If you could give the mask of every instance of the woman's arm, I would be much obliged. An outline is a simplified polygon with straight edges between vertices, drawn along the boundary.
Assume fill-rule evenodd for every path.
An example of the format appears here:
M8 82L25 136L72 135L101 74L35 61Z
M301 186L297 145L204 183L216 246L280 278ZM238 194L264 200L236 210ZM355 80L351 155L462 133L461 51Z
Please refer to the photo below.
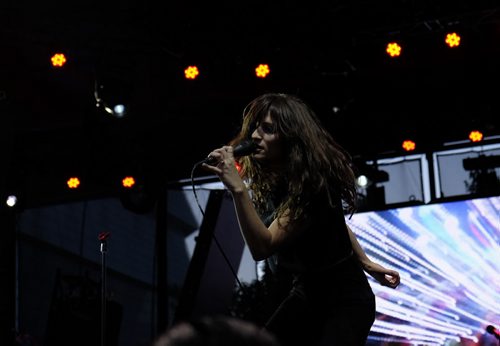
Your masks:
M276 218L267 229L255 209L246 188L242 190L232 191L232 196L240 229L243 237L251 253L253 258L257 261L265 259L274 254L279 246L284 241L287 236L284 228L288 221L287 217L280 218L279 223Z
M234 148L226 146L211 153L211 155L219 161L218 166L203 165L204 169L213 173L217 174L228 190L231 192L240 229L243 237L252 255L255 260L263 260L274 254L279 245L289 236L285 229L289 219L285 217L273 221L269 228L263 223L253 204L248 191L235 166L234 158L232 154Z
M355 235L352 231L348 225L346 225L348 231L349 237L351 241L354 253L361 264L364 270L379 282L383 286L387 286L392 288L396 288L400 282L400 277L397 271L388 269L379 264L374 262L370 260L363 249L360 245Z

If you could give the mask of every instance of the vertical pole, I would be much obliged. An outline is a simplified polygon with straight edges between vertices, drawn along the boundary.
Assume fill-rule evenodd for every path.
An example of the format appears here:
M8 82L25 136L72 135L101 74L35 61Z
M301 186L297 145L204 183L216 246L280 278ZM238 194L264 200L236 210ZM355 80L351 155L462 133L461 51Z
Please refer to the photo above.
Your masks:
M100 333L101 339L101 346L106 346L106 263L107 243L107 239L111 233L107 232L103 232L99 234L98 238L100 242L101 260L101 329Z
M168 300L167 277L167 214L167 192L165 187L162 187L158 197L156 209L156 242L157 254L156 258L157 282L157 332L159 333L164 332L168 324Z

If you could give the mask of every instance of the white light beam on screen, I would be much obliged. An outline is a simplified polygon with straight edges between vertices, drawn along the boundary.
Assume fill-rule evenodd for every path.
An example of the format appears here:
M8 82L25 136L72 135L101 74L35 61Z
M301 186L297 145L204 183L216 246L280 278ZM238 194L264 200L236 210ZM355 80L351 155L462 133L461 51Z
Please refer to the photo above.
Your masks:
M375 325L372 328L372 332L382 333L394 336L398 336L406 339L405 342L410 343L414 345L427 345L431 344L436 345L443 345L446 340L460 341L458 340L460 339L453 335L444 334L440 333L421 333L417 330L413 331L390 328L391 327L385 328ZM402 340L398 340L401 342Z
M380 252L380 256L386 257L390 257L394 258L395 256L407 262L411 257L411 253L407 251L402 247L395 241L388 237L386 232L381 233L380 229L374 228L369 220L366 220L367 226L363 229L359 227L355 224L349 221L349 224L355 234L362 236L366 240L379 246L383 252ZM392 227L388 227L391 234L397 234L398 232L397 228L390 226ZM391 253L383 254L388 251ZM363 234L361 235L361 231Z
M379 341L382 345L386 345L388 343L393 343L398 344L403 343L415 346L420 346L418 345L427 346L437 346L441 345L441 343L437 343L433 341L429 340L409 340L401 338L393 337L389 337L371 336L370 341Z
M481 285L481 287L479 287L475 290L474 291L479 295L475 295L471 293L467 290L464 290L464 294L471 300L475 302L486 310L489 310L493 312L498 311L500 311L500 307L499 303L485 294L483 294L490 290L488 289L486 292L485 288L486 289L485 285ZM482 297L485 296L485 298ZM495 292L490 292L493 293Z
M414 324L422 326L439 331L444 329L448 331L448 334L459 334L472 335L472 330L465 325L459 323L454 320L450 323L451 320L443 316L437 315L437 317L431 317L427 310L419 311L414 309L401 307L386 300L377 300L379 312L401 319L414 322ZM405 328L405 324L400 327Z
M390 229L392 235L398 239L403 244L405 248L411 250L412 253L417 253L415 247L415 240L405 234L399 229L394 227L377 215L375 215L373 219L374 223L381 229ZM446 272L440 271L435 266L431 265L432 261L430 260L428 264L422 263L424 265L429 266L430 270L437 271L443 276L447 277L449 280L453 280L453 278L447 275ZM384 240L383 243L386 244L389 240ZM412 256L414 260L418 256ZM400 250L406 252L409 250ZM454 282L457 284L459 282ZM421 262L420 260L417 261Z
M369 248L381 257L387 258L386 257L382 252L375 249L368 244L364 244L363 242L363 246ZM384 248L386 244L391 242L388 240L384 240L382 241ZM453 281L454 281L457 286L459 281L455 280L451 277L448 278ZM456 224L456 222L452 222L454 221L450 222L451 225ZM369 231L368 233L371 235L374 232ZM446 299L448 297L442 297L442 296L439 298L444 299L442 298ZM373 237L370 236L369 238L373 241ZM412 272L416 273L417 272L416 270L412 271ZM454 304L454 301L451 301L452 304ZM420 286L418 283L417 286ZM387 250L386 248L383 250ZM408 269L407 267L404 269ZM462 281L464 281L463 278ZM479 300L478 303L480 303ZM464 280L467 281L469 280ZM436 283L435 281L434 284Z
M406 294L396 291L386 287L381 286L375 290L376 294L384 293L384 297L398 298L397 303L391 302L386 299L377 297L377 306L384 307L384 313L393 316L389 310L393 310L397 312L402 312L406 310L413 312L416 306L420 306L422 310L426 311L427 313L432 311L450 318L443 318L444 321L449 324L457 324L462 326L469 330L469 326L461 322L460 321L460 316L464 316L472 320L479 322L479 324L486 325L491 322L473 315L468 312L454 306L450 305L443 309L436 308L428 304L426 304L415 298ZM406 308L402 307L404 301L410 307ZM483 331L479 328L472 328L478 332ZM457 311L457 313L453 313L450 311Z
M484 325L492 325L496 323L494 321L483 318L481 318L467 311L460 308L454 307L452 309L468 319L472 321L478 322L479 324ZM473 328L478 331L482 331L485 329L483 328Z
M428 330L424 328L407 325L399 325L395 323L383 321L377 321L373 324L381 329L398 331L400 336L405 336L410 339L417 338L423 339L424 338L432 338L436 342L441 342L449 338L458 341L459 339L456 335L439 331L432 330Z
M447 309L436 308L430 304L425 303L415 297L402 292L396 291L387 287L381 286L376 289L378 295L383 294L383 297L389 297L389 296L393 299L397 299L397 304L392 305L397 307L394 309L399 310L399 305L407 305L410 309L414 309L416 307L420 307L421 310L425 310L427 312L434 312L442 314L454 320L460 320L459 314L453 313ZM377 299L386 299L378 297Z
M373 235L373 229L368 228L367 232L363 234L359 234L360 232L357 227L353 224L353 232L358 232L358 235L361 237L360 242L364 247L369 249L375 254L377 258L382 258L387 265L387 260L390 256L386 254L387 250L387 244L393 242L387 238L381 241L376 241L370 236L366 236L366 233ZM410 266L403 265L399 261L399 266L411 272L420 276L423 275L419 270L423 270L425 275L432 271L437 271L442 276L446 277L457 285L458 285L458 281L455 281L452 276L448 276L444 273L436 270L434 266L427 268L428 263L420 260L417 256L413 255L408 251L403 248L405 247L400 247L400 250L397 252L407 252L409 255L400 256L406 259L410 258L418 262L421 266L417 267L413 270ZM415 242L407 237L399 237L404 239L404 243L408 243L407 247L414 247L408 244L411 244ZM379 249L363 241L364 239L368 239L376 245L379 245ZM431 280L433 284L437 283L437 280ZM423 279L426 280L430 280L424 276ZM449 297L441 297L446 300ZM397 261L393 259L393 262Z
M407 325L399 325L395 324L391 331L394 333L391 335L406 335L410 338L415 337L422 338L426 337L429 333L434 336L444 339L458 341L462 338L477 342L478 338L472 334L472 330L452 328L451 326L441 325L434 324L430 322L425 322L421 320L419 315L407 316L404 314L400 314L396 313L395 315L404 318L415 325L421 326L421 329L414 329L410 332ZM425 333L419 332L420 331L425 331ZM382 309L381 313L385 313Z
M500 317L500 278L500 252L499 248L500 226L500 196L487 198L403 208L395 210L361 213L353 215L352 219L345 218L369 257L386 266L398 270L401 275L401 285L395 290L381 286L368 275L369 281L377 297L377 317L368 340L393 340L416 345L446 345L451 342L460 345L461 340L478 343L487 325L496 325Z
M381 263L389 266L393 266L395 265L404 270L399 275L405 276L409 279L414 276L421 277L422 280L428 281L432 284L437 284L438 280L428 277L430 270L426 268L427 262L422 261L422 260L403 248L398 246L398 252L403 252L408 253L391 259L390 254L386 253L385 249L382 250L377 247L378 242L372 240L372 243L368 243L363 240L368 238L364 236L364 237L359 240L360 244L365 248L369 250L378 257ZM413 267L407 264L412 260L422 265L418 267ZM399 260L400 257L404 258L404 262ZM371 244L375 242L375 246Z
M487 242L487 246L491 247L490 251L495 259L500 260L500 246L498 243L499 239L493 235L488 233L486 229L480 221L480 215L476 212L470 212L469 216L471 223L475 226L482 237L484 237ZM500 224L500 215L498 221ZM490 226L494 223L490 223L489 227Z
M478 246L474 238L471 237L469 232L467 232L460 227L457 219L441 208L437 209L447 220L445 224L447 231L453 235L452 239L456 239L454 248L455 250L455 256L459 257L464 254L468 255L468 263L472 266L478 268L482 268L482 271L486 270L494 274L496 271L489 267L482 257L483 249ZM478 304L482 305L486 309L493 309L493 311L500 311L500 305L492 299L488 299L488 297L485 293L489 291L493 294L495 293L489 289L491 285L483 283L477 284L477 278L476 276L462 270L457 270L452 265L449 271L464 288L464 292ZM470 217L470 212L466 215ZM493 277L497 276L495 273Z
M417 341L417 340L426 342L430 341L435 342L442 345L444 341L448 339L449 340L459 341L460 337L455 334L448 333L437 330L428 330L424 328L417 327L406 325L399 325L394 323L382 321L375 321L374 326L379 333L384 331L393 333L395 333L391 335L403 336L409 340Z

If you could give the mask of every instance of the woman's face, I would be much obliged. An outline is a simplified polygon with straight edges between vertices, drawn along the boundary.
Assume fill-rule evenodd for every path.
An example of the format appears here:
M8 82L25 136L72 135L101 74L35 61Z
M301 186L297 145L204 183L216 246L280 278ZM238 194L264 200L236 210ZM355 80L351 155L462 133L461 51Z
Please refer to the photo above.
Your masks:
M257 144L258 148L253 155L253 158L270 165L279 165L284 159L284 152L282 143L276 129L276 127L271 118L270 114L268 114L257 123L257 127L251 135L252 140Z

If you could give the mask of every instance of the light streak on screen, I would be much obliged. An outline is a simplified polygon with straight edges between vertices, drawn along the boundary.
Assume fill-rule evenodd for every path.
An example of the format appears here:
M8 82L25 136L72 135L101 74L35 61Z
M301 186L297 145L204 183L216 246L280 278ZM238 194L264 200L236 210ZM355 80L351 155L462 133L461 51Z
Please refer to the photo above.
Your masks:
M500 315L500 196L450 202L355 214L347 221L369 257L390 268L398 270L401 276L401 285L396 289L383 287L369 276L371 286L376 296L377 316L369 337L368 345L498 345L498 341L485 331L489 324L499 329Z

